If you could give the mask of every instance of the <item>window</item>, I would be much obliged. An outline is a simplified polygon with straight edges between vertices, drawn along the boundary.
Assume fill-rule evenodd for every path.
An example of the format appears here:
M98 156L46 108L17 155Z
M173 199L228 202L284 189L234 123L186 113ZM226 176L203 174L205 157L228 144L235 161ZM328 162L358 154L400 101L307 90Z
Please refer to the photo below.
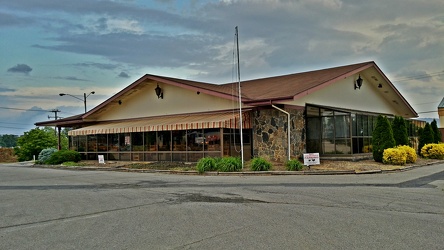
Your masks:
M143 151L143 132L134 132L136 133L131 133L132 149L132 151Z
M186 145L186 131L182 130L178 131L172 131L173 150L174 151L185 151L187 150Z
M129 133L123 133L119 134L119 147L120 151L130 151L131 149L131 134Z
M199 129L201 130L188 130L187 133L187 143L188 151L203 151L204 146L205 142L205 138L203 132L203 130Z
M157 151L156 134L156 132L145 132L144 135L144 143L145 151Z
M161 151L171 151L171 146L170 148L171 142L171 131L161 131L157 132L157 138L158 150ZM169 157L165 157L165 159L167 158Z

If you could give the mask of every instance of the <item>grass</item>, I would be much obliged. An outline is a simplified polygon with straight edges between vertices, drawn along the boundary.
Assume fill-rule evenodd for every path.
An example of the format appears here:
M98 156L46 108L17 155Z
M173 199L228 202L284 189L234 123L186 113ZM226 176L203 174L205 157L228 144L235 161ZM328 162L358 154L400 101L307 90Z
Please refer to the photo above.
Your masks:
M165 162L154 162L150 163L132 163L124 166L125 168L136 169L143 169L162 170L168 170L183 171L187 171L196 170L196 165L195 163Z

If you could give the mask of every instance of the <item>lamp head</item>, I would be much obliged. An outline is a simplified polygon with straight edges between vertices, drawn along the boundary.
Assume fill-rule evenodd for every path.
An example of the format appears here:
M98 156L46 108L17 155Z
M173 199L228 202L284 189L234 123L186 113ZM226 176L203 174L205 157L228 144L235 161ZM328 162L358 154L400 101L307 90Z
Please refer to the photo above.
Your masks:
M358 78L356 81L354 88L357 89L357 88L360 89L362 85L363 81L363 80L360 76L360 74Z
M61 93L60 92L59 96L63 96L67 94Z
M159 99L163 99L163 94L162 90L159 86L158 83L156 89L155 87L155 92L158 98Z

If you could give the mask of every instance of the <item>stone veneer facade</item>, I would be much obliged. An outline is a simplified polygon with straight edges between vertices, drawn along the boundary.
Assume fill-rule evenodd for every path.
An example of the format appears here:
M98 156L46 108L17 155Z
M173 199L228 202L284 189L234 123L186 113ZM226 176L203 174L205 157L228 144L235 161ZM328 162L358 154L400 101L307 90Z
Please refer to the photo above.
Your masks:
M273 162L284 162L288 160L287 121L287 115L284 113L276 109L265 109L253 111L253 157L261 157ZM291 139L290 143L292 159L301 157L305 148L305 127L304 110L284 109L286 111L290 113L290 118L291 128L290 135Z

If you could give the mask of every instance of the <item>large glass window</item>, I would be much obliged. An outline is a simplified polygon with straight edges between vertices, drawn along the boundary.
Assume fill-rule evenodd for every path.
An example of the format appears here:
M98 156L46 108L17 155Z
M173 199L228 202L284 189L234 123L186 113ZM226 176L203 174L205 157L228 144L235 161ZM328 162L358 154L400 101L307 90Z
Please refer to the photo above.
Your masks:
M130 151L131 149L131 134L129 133L123 133L119 134L119 147L120 151Z
M136 133L131 133L132 151L143 151L143 132L134 132Z
M86 152L86 144L87 140L86 136L78 136L79 138L78 144L78 148L79 152Z
M70 146L70 150L73 150L78 151L78 138L80 137L76 136L71 136L70 139L71 137L70 143L71 141Z
M182 130L178 131L172 131L173 150L174 151L185 151L187 150L186 145L186 131Z
M187 141L188 151L203 151L205 143L205 139L202 128L198 130L188 130L187 133Z
M87 138L87 146L88 150L86 151L91 152L97 152L97 136L95 135L88 135Z
M161 151L171 151L171 131L159 131L158 133L157 131L157 136L158 150ZM169 157L165 156L165 159Z
M371 153L371 137L376 119L376 115L355 113L324 108L319 108L311 106L307 106L306 112L307 152L312 153L319 152L323 154L341 154L364 153Z
M97 151L100 152L104 152L108 151L108 147L107 136L106 134L100 134L98 135L97 136Z
M145 132L144 135L144 141L145 151L157 151L156 134L156 132Z
M108 135L109 151L110 151L114 152L119 151L119 134L110 134Z
M206 141L205 150L208 151L220 151L221 140L220 135L221 137L220 129L205 129L204 132L205 139Z

